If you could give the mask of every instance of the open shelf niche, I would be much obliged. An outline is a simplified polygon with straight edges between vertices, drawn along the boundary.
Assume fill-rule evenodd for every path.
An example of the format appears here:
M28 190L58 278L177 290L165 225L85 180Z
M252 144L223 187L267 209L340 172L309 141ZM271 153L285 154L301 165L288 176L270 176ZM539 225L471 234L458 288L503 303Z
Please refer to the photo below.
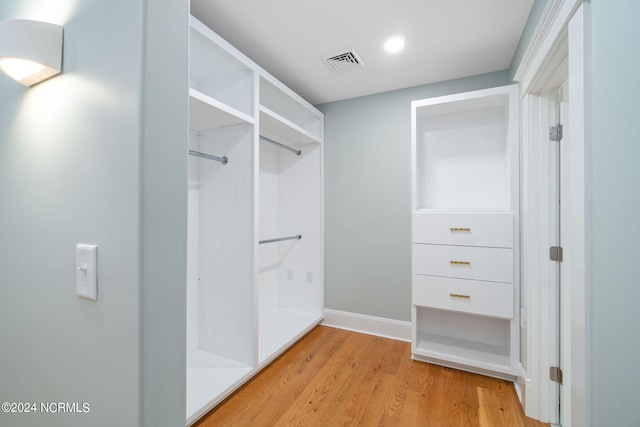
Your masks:
M500 93L483 97L463 99L452 97L441 103L433 99L414 102L415 140L415 161L416 173L415 194L416 210L510 210L511 202L512 170L512 153L513 127L509 126L510 117L509 102L509 93Z
M253 125L245 124L198 132L192 131L190 135L190 150L228 159L227 163L189 155L189 191L187 321L187 410L190 417L248 375L255 366L255 339L256 329L254 308L248 302L252 299L255 276L253 269L247 267L254 257L253 180L253 144L255 131Z
M321 256L323 249L322 208L322 148L320 144L289 145L302 153L297 154L261 139L260 146L260 219L259 228L261 241L290 236L299 236L301 238L261 244L259 248L259 357L260 362L266 361L293 338L307 331L310 325L316 325L323 316L324 270Z

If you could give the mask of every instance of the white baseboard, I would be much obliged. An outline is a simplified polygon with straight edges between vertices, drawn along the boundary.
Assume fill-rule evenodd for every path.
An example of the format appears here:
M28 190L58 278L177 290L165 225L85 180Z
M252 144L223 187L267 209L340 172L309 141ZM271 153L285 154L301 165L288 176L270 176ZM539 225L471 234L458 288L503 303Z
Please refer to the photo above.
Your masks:
M410 342L411 338L411 323L403 321L353 313L328 309L324 310L324 320L320 323L322 325L357 332L403 341Z
M515 389L520 403L524 411L525 410L526 392L526 388L527 378L526 373L521 363L518 363L517 369L518 373L515 381L514 382Z

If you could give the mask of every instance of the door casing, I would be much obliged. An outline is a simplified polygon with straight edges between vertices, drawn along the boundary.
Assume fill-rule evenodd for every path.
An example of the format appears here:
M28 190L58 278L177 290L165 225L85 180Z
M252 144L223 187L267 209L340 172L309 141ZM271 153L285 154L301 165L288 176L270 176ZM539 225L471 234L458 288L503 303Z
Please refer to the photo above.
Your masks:
M549 371L554 353L553 343L557 333L550 319L554 310L548 273L544 266L548 261L548 242L540 238L541 233L549 229L548 218L544 219L543 208L533 206L549 199L548 191L544 195L544 171L539 170L543 156L541 143L548 140L544 98L540 95L551 88L554 74L565 62L568 91L568 124L565 128L568 143L563 146L562 159L563 211L562 228L564 259L562 264L561 317L561 364L563 368L563 385L561 389L562 412L558 423L564 426L589 426L588 407L589 378L587 374L588 360L586 353L589 323L587 310L589 279L586 269L590 255L587 250L587 180L588 160L585 148L590 142L585 123L588 90L586 68L589 53L586 46L588 30L589 5L579 0L549 0L515 77L521 84L522 106L521 210L522 214L522 338L523 342L521 380L524 384L522 395L526 415L547 422L553 417L555 403L554 386L549 380Z

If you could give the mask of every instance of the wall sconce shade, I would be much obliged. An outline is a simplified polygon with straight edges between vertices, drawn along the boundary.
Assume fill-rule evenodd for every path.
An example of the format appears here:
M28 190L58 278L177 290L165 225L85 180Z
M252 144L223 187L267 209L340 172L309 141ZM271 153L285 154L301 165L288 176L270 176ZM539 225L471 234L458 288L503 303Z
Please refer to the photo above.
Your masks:
M60 73L62 68L63 27L55 24L29 20L12 19L0 21L0 69L19 82L26 86L32 86Z

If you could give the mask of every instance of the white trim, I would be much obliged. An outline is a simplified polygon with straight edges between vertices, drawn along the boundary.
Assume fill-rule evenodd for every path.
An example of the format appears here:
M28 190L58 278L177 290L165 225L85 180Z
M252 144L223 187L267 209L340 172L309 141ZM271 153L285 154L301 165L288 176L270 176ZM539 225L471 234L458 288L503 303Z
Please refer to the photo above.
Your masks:
M583 4L576 12L569 25L569 136L572 143L567 147L569 160L569 192L570 222L567 226L571 244L567 251L569 263L567 269L570 276L570 288L566 290L571 296L563 295L563 299L570 298L571 308L563 319L566 328L563 333L570 336L571 341L567 346L571 351L564 351L563 362L571 367L570 374L565 381L562 399L570 405L564 412L561 423L566 427L575 426L589 427L591 422L588 412L590 407L589 354L587 353L589 332L589 296L588 291L591 278L587 271L587 266L591 265L588 241L589 237L588 225L589 185L588 179L590 162L588 157L590 140L590 135L587 128L588 100L590 83L586 74L589 52L587 45L589 16L589 7Z
M553 63L553 56L560 54L557 48L561 42L568 43L569 73L569 121L567 129L569 145L563 148L563 170L566 174L563 180L563 215L571 218L570 224L563 220L563 246L565 250L565 260L563 264L562 325L562 366L565 375L562 396L561 424L565 427L590 425L588 413L588 395L589 387L587 343L588 338L587 307L588 258L587 201L588 170L585 145L589 137L586 127L586 99L589 95L585 73L587 69L588 6L580 0L549 0L532 40L516 73L515 79L521 82L523 101L523 197L523 232L534 238L536 232L544 232L544 218L535 219L535 207L526 207L541 197L535 181L538 173L530 157L537 152L531 145L537 137L535 127L541 120L536 90L545 78L549 77L548 70ZM549 317L550 308L541 292L545 285L541 271L531 271L540 263L544 248L526 246L541 246L535 239L527 243L525 238L523 249L523 281L529 281L529 286L540 286L538 290L529 289L525 309L527 322L530 329L526 331L528 351L525 393L525 413L534 418L542 418L552 409L544 407L552 403L544 397L548 374L546 369L549 353L537 346L548 346L552 332L541 323Z
M516 378L514 382L514 387L519 400L524 409L524 403L526 399L526 387L528 380L526 373L522 365L518 362L517 369L517 373Z
M583 0L549 0L546 5L527 48L518 67L514 76L514 81L522 82L522 95L528 93L529 87L548 58L558 40L561 33L566 29L568 22Z
M411 342L411 322L402 321L360 314L329 309L325 309L325 317L320 325L326 326L388 338L407 342Z

